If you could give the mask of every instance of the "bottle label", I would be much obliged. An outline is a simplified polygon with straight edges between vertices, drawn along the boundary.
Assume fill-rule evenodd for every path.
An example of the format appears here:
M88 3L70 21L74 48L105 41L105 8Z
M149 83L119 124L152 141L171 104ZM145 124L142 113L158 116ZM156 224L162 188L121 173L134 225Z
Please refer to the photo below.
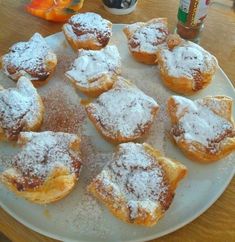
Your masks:
M190 0L181 0L180 3L178 11L178 20L182 22L182 23L186 23L187 21L189 11L190 5Z
M188 26L194 26L198 25L202 23L207 14L208 9L210 1L211 0L180 0L180 3L178 11L178 20Z
M195 15L194 21L194 25L196 25L202 23L206 16L207 16L209 4L211 2L208 0L202 0L204 1L199 1L199 2Z

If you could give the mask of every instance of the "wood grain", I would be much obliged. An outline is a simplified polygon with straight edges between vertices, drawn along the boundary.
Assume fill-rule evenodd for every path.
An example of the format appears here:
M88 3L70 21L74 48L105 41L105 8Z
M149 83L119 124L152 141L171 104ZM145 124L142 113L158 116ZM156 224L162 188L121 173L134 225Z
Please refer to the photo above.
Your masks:
M188 242L206 241L221 242L235 242L235 180L234 178L231 183L221 197L202 215L191 223L176 231L159 239L153 240L155 242L171 242L169 241L179 242L183 241ZM232 6L233 2L230 0L218 0L213 2L209 12L201 38L201 45L217 57L220 65L233 83L235 84L235 12ZM62 24L48 22L28 14L24 10L25 0L0 0L0 55L6 52L11 45L18 41L29 39L35 32L39 32L45 36L61 31ZM169 27L172 32L176 24L176 17L179 0L140 0L137 8L135 12L126 16L118 16L112 15L104 10L100 1L94 0L86 0L82 11L91 11L99 13L104 17L111 20L114 23L130 23L138 21L145 21L155 17L167 17L169 22ZM5 234L8 238L14 242L53 242L54 240L41 235L27 228L18 222L0 208L0 231Z

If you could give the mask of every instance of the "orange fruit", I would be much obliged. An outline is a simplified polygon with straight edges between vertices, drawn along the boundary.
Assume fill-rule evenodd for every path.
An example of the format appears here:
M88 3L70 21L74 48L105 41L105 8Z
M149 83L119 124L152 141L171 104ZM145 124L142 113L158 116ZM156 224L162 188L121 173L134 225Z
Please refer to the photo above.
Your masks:
M47 20L58 22L64 22L67 20L80 9L82 8L84 0L33 0L27 5L26 6L26 10L31 14L35 16L37 16Z

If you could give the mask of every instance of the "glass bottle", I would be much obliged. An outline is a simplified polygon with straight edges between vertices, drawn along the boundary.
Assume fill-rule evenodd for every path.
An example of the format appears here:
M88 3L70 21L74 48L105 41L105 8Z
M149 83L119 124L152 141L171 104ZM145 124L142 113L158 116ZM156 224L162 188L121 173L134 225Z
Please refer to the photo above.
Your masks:
M182 38L196 42L198 42L199 38L199 35L203 27L203 23L207 15L208 10L210 2L210 0L180 0L179 8L178 11L178 15L177 32Z

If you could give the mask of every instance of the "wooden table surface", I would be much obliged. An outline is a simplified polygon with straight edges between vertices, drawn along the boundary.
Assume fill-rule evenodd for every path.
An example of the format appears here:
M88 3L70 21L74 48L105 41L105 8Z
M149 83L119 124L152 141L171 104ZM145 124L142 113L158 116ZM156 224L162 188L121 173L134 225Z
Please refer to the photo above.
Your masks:
M221 197L202 215L194 221L175 232L153 241L157 242L182 241L196 241L230 242L235 241L235 179L233 179L228 187ZM235 12L232 6L233 4L231 0L215 0L210 8L206 21L204 30L201 36L201 45L217 57L220 65L232 82L235 83ZM36 32L39 32L45 36L61 31L61 24L53 23L45 21L27 14L24 10L25 0L0 0L0 55L4 54L12 44L18 41L27 40ZM145 21L155 17L167 17L168 19L170 30L173 31L175 27L178 4L179 0L140 0L137 8L135 12L129 15L123 16L118 16L112 15L105 11L102 6L101 1L97 0L86 0L82 11L93 11L99 13L104 17L110 20L114 23L130 23L138 21ZM51 242L55 240L43 236L25 227L10 216L0 208L0 231L6 235L11 240L15 242Z

